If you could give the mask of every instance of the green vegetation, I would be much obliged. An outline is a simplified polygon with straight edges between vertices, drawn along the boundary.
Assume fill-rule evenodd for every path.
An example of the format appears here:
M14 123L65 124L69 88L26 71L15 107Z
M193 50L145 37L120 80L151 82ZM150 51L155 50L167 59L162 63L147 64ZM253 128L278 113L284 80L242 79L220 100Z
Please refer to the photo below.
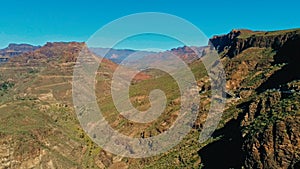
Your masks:
M254 36L259 37L259 36L262 37L274 36L283 35L288 33L292 33L294 32L299 34L300 33L300 29L292 29L288 30L274 31L262 32L264 31L245 31L241 30L241 35L237 38L244 39L249 38Z
M4 91L8 90L8 89L13 87L14 85L14 83L10 82L4 82L0 84L0 91Z
M259 114L255 119L250 125L246 126L242 129L243 133L248 133L247 137L252 137L252 136L263 132L268 126L273 125L280 121L285 121L288 117L292 117L293 118L300 115L300 101L299 103L300 98L298 94L295 94L281 100L278 103L270 105L265 105L266 107L266 111L261 111L257 113ZM273 97L269 95L272 95L272 94L277 91L268 91L259 96L259 98L263 99L264 98L268 98Z

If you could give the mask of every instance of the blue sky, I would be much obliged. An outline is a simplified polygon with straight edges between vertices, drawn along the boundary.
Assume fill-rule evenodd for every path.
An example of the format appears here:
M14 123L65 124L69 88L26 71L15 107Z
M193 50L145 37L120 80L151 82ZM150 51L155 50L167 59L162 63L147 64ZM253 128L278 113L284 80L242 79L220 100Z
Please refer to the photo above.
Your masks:
M94 1L65 1L61 0L41 1L27 1L7 0L1 3L0 18L0 48L6 47L9 43L28 43L36 45L42 45L49 41L85 41L95 32L104 25L120 17L131 14L141 12L160 12L172 14L183 18L189 21L195 25L210 37L216 34L223 34L228 32L234 28L246 28L256 30L275 30L295 28L300 28L300 14L299 10L300 2L287 0L283 1L271 1L267 0L253 1L238 1L234 0L230 1L220 1L216 0L212 1L188 0L111 0L102 1L100 0ZM137 43L135 48L140 48Z

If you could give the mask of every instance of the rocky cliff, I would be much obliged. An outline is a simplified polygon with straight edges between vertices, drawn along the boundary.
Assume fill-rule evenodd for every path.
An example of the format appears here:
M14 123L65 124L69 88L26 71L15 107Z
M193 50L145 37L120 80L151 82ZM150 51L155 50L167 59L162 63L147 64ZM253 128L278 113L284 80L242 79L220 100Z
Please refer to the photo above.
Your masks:
M241 29L242 30L232 30L231 32L226 35L218 36L214 36L214 37L210 39L211 44L219 51L217 52L225 52L222 54L229 57L233 57L237 55L246 49L253 47L265 48L269 48L269 47L275 50L277 50L281 48L288 40L299 39L300 37L299 33L300 31L299 29L282 31L266 32L253 31L249 30L245 30Z
M242 147L245 158L244 164L246 168L299 168L300 150L300 133L299 129L300 123L299 110L300 112L299 95L296 91L288 93L288 96L284 96L288 92L272 91L268 91L263 94L249 103L246 113L241 123L243 134L243 143Z
M249 168L272 169L278 168L293 169L300 168L300 115L300 94L300 74L298 66L300 55L300 29L295 30L291 30L271 32L257 32L246 30L233 30L228 35L216 36L211 39L211 42L223 57L223 62L227 77L227 88L231 91L235 92L239 97L237 102L230 101L232 106L225 110L224 115L225 125L215 132L214 137L221 139L208 145L203 149L198 152L203 160L205 168Z

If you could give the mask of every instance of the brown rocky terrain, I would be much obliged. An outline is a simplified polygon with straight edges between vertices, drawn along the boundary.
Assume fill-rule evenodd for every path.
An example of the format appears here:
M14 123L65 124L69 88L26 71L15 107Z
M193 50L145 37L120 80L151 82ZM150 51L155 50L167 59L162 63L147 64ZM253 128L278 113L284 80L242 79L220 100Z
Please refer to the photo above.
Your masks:
M211 41L217 48L222 58L222 62L226 71L228 96L223 116L218 128L209 140L202 144L198 142L200 132L209 109L211 92L210 80L200 59L196 58L189 65L194 73L200 89L199 93L201 98L199 116L190 133L183 139L181 143L167 152L154 157L135 159L121 157L105 151L91 140L80 127L72 103L72 81L73 69L80 51L85 48L85 44L76 42L66 43L49 43L38 49L21 54L10 59L7 63L0 65L0 168L171 168L295 168L299 168L300 154L300 118L299 96L300 90L300 79L298 66L300 55L299 29L271 32L257 32L246 30L235 30L226 35L213 37ZM177 112L180 106L180 99L176 82L170 77L158 71L151 71L143 72L136 76L130 90L131 102L137 109L144 110L150 107L148 96L152 89L160 88L165 92L168 99L166 110L156 122L144 124L136 124L119 115L113 106L110 91L110 82L113 73L118 65L105 58L101 64L96 77L96 89L97 100L105 117L112 127L124 134L134 137L148 137L162 133L170 127L177 117ZM191 58L196 55L187 47L170 50L184 58Z
M98 159L100 148L92 142L88 136L82 130L76 118L72 102L72 80L73 70L75 63L80 51L85 48L85 43L70 42L72 43L48 43L44 46L34 51L25 53L12 58L0 67L1 74L0 78L1 90L1 104L0 109L1 115L0 136L0 168L90 168L101 168L111 164L106 162L106 155L102 156ZM105 78L110 78L117 65L109 60L103 58L100 73ZM135 81L145 80L151 76L141 73L135 77ZM102 90L97 91L102 95L106 88L102 86L104 83L98 83Z
M241 123L241 125L244 130L243 152L245 153L245 158L244 165L248 168L298 168L299 166L300 152L299 154L300 146L300 138L299 127L300 121L299 112L300 108L299 99L299 95L293 94L287 98L278 91L269 91L249 103L249 106L245 116Z

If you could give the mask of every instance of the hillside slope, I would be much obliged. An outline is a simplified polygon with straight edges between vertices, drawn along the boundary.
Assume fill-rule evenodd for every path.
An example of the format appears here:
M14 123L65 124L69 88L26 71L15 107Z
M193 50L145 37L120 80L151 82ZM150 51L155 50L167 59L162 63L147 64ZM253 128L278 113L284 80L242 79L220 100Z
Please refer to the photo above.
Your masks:
M223 57L223 62L225 66L227 74L227 87L240 99L232 107L226 110L224 116L225 124L214 135L215 138L222 137L219 140L208 145L203 149L199 151L199 154L204 161L205 168L240 168L243 166L246 168L299 168L300 154L299 155L300 145L300 125L299 121L300 117L299 100L300 88L299 84L300 80L299 68L295 66L299 61L300 55L300 51L298 47L300 44L300 30L293 30L270 32L257 32L242 30L235 30L226 35L220 36L216 36L212 39L212 43L217 46L220 53Z

